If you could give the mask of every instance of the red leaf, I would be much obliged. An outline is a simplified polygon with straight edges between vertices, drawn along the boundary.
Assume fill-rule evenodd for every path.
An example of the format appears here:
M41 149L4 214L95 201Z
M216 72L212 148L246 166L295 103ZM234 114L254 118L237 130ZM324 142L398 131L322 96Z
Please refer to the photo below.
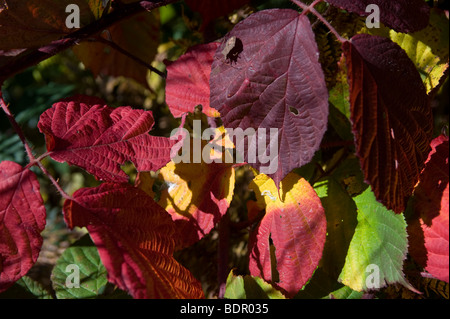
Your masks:
M127 291L135 298L202 298L203 294L200 283L195 279L189 271L182 266L173 258L174 244L174 225L168 213L156 203L144 192L128 184L105 183L96 188L85 188L78 191L74 194L74 200L65 201L64 208L65 218L70 229L76 226L87 228L94 242L98 248L101 259L108 272L108 279L122 289Z
M268 156L276 155L277 165L268 167L260 161L260 155L254 160L249 157L249 151L256 149L256 145L247 136L234 142L237 150L244 148L244 160L258 170L274 179L277 186L282 179L293 169L309 162L318 148L327 126L328 104L328 93L320 63L318 61L319 53L308 18L300 15L295 11L287 9L275 9L257 12L236 25L218 49L212 67L210 83L211 89L211 106L219 111L225 127L235 129L266 129L265 138L258 134L258 138L268 147L258 149L262 154L265 150ZM270 139L269 132L272 127L278 131L278 146L276 154L268 150L270 142L274 145L276 138ZM229 50L234 36L236 43L231 55ZM268 168L263 172L260 168Z
M409 227L411 239L411 247L410 252L416 261L423 265L430 274L439 279L449 282L449 193L449 138L443 135L432 140L431 145L432 150L429 155L424 169L421 174L420 181L415 190L414 207L417 216L421 218L420 222L423 234L421 233L417 223Z
M225 15L232 12L232 11L241 7L245 4L249 2L249 0L229 0L225 1L221 0L186 0L186 3L193 11L197 11L201 13L203 20L201 28L202 30L207 27L209 23L215 19Z
M43 241L40 233L44 230L46 219L46 213L42 198L40 194L40 189L38 181L34 173L28 169L24 170L21 166L13 162L5 161L0 163L0 292L5 290L27 273L37 260Z
M444 281L449 282L449 183L443 193L441 204L441 210L440 215L434 218L431 225L422 224L422 228L424 232L425 242L425 247L427 251L427 264L425 268L430 274L439 279Z
M352 0L328 0L326 1L333 5L351 12L354 12L362 16L367 16L373 12L373 10L366 10L367 6L372 4L379 6L380 17L380 21L391 28L399 32L406 33L418 31L426 27L428 24L430 13L430 7L422 0L360 0L356 1Z
M207 116L216 117L220 115L215 109L211 108L209 104L210 94L209 79L214 55L219 43L211 43L198 45L191 48L175 62L170 63L167 67L166 96L166 101L170 110L174 117L180 117L185 113L189 112L193 113L196 106L200 104L203 106L203 111Z
M431 144L430 142L431 150L425 163L425 167L422 172L420 177L420 181L415 190L415 198L414 209L422 219L424 219L427 224L431 224L431 220L440 214L441 210L441 202L444 190L449 182L448 160L449 156L449 138L443 135L442 135L432 140Z
M371 185L376 197L380 201L389 209L399 213L403 211L417 181L429 151L429 142L431 138L433 124L431 110L428 97L421 79L413 63L399 46L386 38L360 34L352 38L351 42L345 42L343 46L347 64L350 88L351 118L357 151L366 180Z
M53 107L42 114L38 126L41 132L45 134L48 152L53 159L60 162L67 162L81 167L101 180L120 182L128 182L128 177L119 167L127 161L133 162L138 171L146 171L157 170L170 161L170 148L176 142L166 138L147 135L154 123L152 112L140 110L134 110L129 107L119 107L114 109L106 106L100 99L83 96L77 96L70 100L66 99L53 105Z
M326 218L320 199L309 183L304 179L291 172L282 182L280 190L283 203L278 198L278 192L273 182L265 176L257 176L252 187L255 191L259 202L266 201L266 214L263 218L257 230L249 244L250 258L249 268L252 276L259 276L283 289L288 297L292 297L306 284L313 274L321 258L326 238ZM276 262L271 260L270 239L274 244ZM274 278L277 270L280 279ZM272 268L276 264L276 271Z

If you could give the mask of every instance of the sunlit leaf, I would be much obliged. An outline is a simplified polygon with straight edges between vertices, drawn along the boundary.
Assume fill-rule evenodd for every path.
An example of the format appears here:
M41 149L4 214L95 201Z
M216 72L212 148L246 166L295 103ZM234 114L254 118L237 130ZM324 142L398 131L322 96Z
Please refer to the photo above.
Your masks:
M86 188L79 190L73 195L74 199L65 201L64 210L66 222L71 229L76 226L86 227L98 249L102 262L108 271L108 280L129 293L135 298L203 298L203 293L200 284L187 269L180 265L173 257L175 228L169 214L144 192L128 184L121 184L105 183L96 188Z
M251 275L261 277L271 283L276 287L283 289L288 297L292 297L308 282L321 259L326 237L326 219L320 199L314 190L308 182L294 173L290 173L281 183L280 191L281 201L278 195L278 191L273 180L264 175L257 175L250 186L255 192L258 202L266 204L266 213L249 244L250 258L249 266ZM275 252L271 253L271 241Z

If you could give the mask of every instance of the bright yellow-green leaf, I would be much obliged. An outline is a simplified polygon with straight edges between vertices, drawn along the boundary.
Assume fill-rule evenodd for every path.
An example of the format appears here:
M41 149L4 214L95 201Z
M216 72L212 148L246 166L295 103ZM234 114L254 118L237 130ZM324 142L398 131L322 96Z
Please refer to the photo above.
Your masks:
M227 279L226 285L225 298L230 299L285 299L285 297L280 291L276 289L270 284L266 282L261 278L248 275L244 276L234 275L233 271L231 271Z
M437 9L431 9L430 22L428 26L420 31L410 34L399 33L385 27L369 29L363 29L363 32L388 37L402 47L410 58L415 64L421 75L428 93L430 93L440 82L449 66L449 21L444 12Z
M361 194L354 198L358 212L357 217L358 223L349 247L344 266L339 277L339 281L356 291L365 291L373 289L377 290L389 284L399 283L407 287L412 290L415 290L407 281L404 276L403 269L403 262L406 257L408 243L407 239L406 224L403 214L396 214L377 201L370 187Z

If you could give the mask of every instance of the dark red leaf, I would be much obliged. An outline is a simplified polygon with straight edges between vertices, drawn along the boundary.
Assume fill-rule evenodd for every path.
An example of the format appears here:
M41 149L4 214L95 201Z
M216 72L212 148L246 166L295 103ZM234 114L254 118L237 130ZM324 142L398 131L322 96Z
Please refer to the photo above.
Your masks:
M166 96L166 102L170 110L174 117L179 117L188 112L193 113L195 106L201 104L204 112L207 116L216 117L220 115L215 109L210 107L210 91L209 82L211 69L211 65L213 61L214 55L219 43L214 42L212 43L198 45L191 48L175 62L170 63L167 67Z
M173 257L175 243L174 238L175 229L171 216L143 191L128 184L105 183L96 188L85 188L78 191L73 195L74 199L66 201L64 205L64 211L67 224L71 228L78 226L87 228L94 242L98 248L101 259L108 272L108 279L122 289L127 291L135 298L204 298L200 283L193 277L191 273L177 262Z
M24 170L20 165L13 162L5 161L0 163L0 293L8 288L16 281L26 274L35 263L39 255L43 240L40 234L44 229L46 221L46 213L42 198L40 194L40 189L38 181L34 173L27 169Z
M133 162L138 171L146 171L157 170L170 161L170 150L175 141L162 137L150 136L148 133L154 123L151 111L134 110L129 107L112 108L107 106L100 99L84 96L79 96L53 104L52 108L42 114L38 126L41 132L45 134L48 152L53 159L60 162L67 162L81 167L101 180L119 182L129 181L127 175L120 169L120 165L128 161Z
M293 169L309 162L318 148L327 126L328 104L328 94L321 66L318 61L319 53L308 18L300 15L296 11L288 9L274 9L257 12L236 25L216 51L210 78L211 96L210 104L220 112L225 128L230 129L266 129L266 136L258 135L261 141L266 142L266 147L257 150L270 156L277 155L275 165L261 163L259 155L254 161L249 156L249 151L257 149L256 143L252 143L248 137L234 141L237 149L244 144L244 160L257 169L273 178L278 186L280 181ZM233 53L233 60L226 60L230 52L225 50L233 37L241 41L243 47ZM274 137L271 141L269 132L271 128L278 131L278 147L275 154L269 150L269 143L276 142Z
M430 13L430 7L422 0L364 0L325 0L333 5L351 12L357 13L362 16L368 16L373 11L369 10L366 11L367 6L373 4L379 6L380 16L380 21L389 27L399 32L408 33L418 31L426 27L428 24Z
M344 43L343 47L348 69L350 89L351 117L357 151L366 180L372 187L377 199L383 203L387 208L399 213L403 212L407 201L417 182L430 148L429 144L431 137L433 124L429 100L422 81L413 63L399 46L386 38L360 34L352 38L351 42Z

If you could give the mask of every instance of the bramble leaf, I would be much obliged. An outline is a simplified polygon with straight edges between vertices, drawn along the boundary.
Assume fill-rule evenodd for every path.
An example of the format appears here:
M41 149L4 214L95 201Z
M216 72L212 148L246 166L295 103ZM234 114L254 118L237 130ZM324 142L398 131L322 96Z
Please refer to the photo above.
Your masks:
M419 31L410 34L398 32L384 27L370 29L366 28L363 33L367 33L387 37L402 47L416 66L420 73L426 88L428 94L438 89L447 77L449 54L449 26L448 19L443 11L433 7L431 11L430 21L427 27Z
M167 63L166 102L171 112L174 117L179 117L188 112L193 113L196 105L202 105L202 110L207 116L216 117L220 115L215 109L210 107L210 90L209 83L212 64L215 52L220 43L212 42L213 43L203 44L192 47L183 55L174 62Z
M37 178L33 172L28 169L23 169L20 165L13 162L5 161L0 163L0 292L7 289L28 272L37 260L42 244L43 240L40 234L44 229L46 222L46 212L40 192L40 188Z
M181 162L176 164L172 161L160 169L158 177L160 181L161 194L158 204L170 214L175 223L177 240L177 249L189 246L196 242L209 233L227 211L233 198L235 181L235 171L231 164L213 162L207 165L202 159L201 163L185 163ZM153 182L149 177L147 173L139 174L138 185L150 195L154 195L152 189Z
M266 282L261 278L247 275L245 276L234 275L233 271L231 271L227 279L226 285L226 289L224 297L228 299L285 299L284 295L270 284Z
M449 281L449 201L449 185L448 183L442 195L441 206L441 211L439 215L432 220L431 227L424 223L421 225L424 232L425 243L425 247L427 251L427 262L425 270L433 276L448 283Z
M128 177L119 167L127 161L132 161L138 171L146 171L157 170L170 161L170 148L175 142L167 138L152 136L148 134L154 123L151 111L134 110L129 107L119 107L114 109L105 105L103 101L96 98L84 96L77 96L54 104L52 108L43 113L38 124L39 130L45 134L48 153L54 160L80 166L100 180L119 182L128 182Z
M431 145L432 149L427 159L425 167L420 176L420 181L415 190L414 205L414 209L416 216L420 219L421 233L420 231L419 224L412 220L409 230L412 239L410 252L414 259L419 263L433 276L441 280L449 282L449 204L448 194L449 184L449 138L443 135L432 140Z
M96 245L101 259L108 272L108 280L130 293L134 298L204 298L203 292L200 284L189 271L179 264L173 257L174 245L174 226L169 214L156 203L143 191L128 184L105 183L96 188L85 188L77 191L73 196L73 200L67 200L64 205L64 212L66 221L69 227L87 227L92 239Z
M350 90L351 118L357 153L366 181L371 185L377 199L383 203L387 208L399 213L404 211L408 199L411 195L428 154L433 125L430 103L421 79L413 63L402 49L396 44L390 40L382 37L359 34L343 45L348 71Z
M403 214L397 214L388 210L380 203L376 199L373 193L369 187L361 194L354 198L358 210L357 217L358 223L349 247L344 266L339 277L339 281L357 291L366 291L372 289L379 289L389 284L399 283L413 291L417 292L406 280L403 273L403 262L406 257L408 245L406 227L406 223Z
M256 177L249 186L254 190L259 203L266 206L266 213L252 237L249 244L250 258L249 266L251 275L261 277L286 292L286 296L292 297L309 281L321 258L326 238L326 219L320 199L314 190L308 182L294 173L290 173L281 183L280 192L282 202L278 196L278 190L272 180L266 176L261 174ZM272 248L275 250L273 258ZM271 249L271 240L274 244Z
M101 289L105 287L107 283L107 272L100 259L97 248L88 237L86 234L85 236L67 248L59 258L54 267L51 276L53 288L58 299L75 299L94 298L98 296ZM78 273L79 278L75 278ZM68 277L72 275L72 278ZM67 284L69 281L69 287Z
M244 149L244 154L240 154L252 167L274 179L276 186L292 170L309 162L318 148L326 129L328 116L328 92L319 60L319 52L308 18L288 9L272 9L258 12L250 16L236 25L216 51L210 78L211 96L210 105L219 111L225 127L231 129L253 130L254 134L261 129L261 133L252 138L247 135L234 141L237 150ZM232 60L228 59L227 47L233 40L243 46L235 46ZM263 154L274 159L267 167ZM269 130L278 133L274 135L269 134ZM258 156L250 156L257 150Z

